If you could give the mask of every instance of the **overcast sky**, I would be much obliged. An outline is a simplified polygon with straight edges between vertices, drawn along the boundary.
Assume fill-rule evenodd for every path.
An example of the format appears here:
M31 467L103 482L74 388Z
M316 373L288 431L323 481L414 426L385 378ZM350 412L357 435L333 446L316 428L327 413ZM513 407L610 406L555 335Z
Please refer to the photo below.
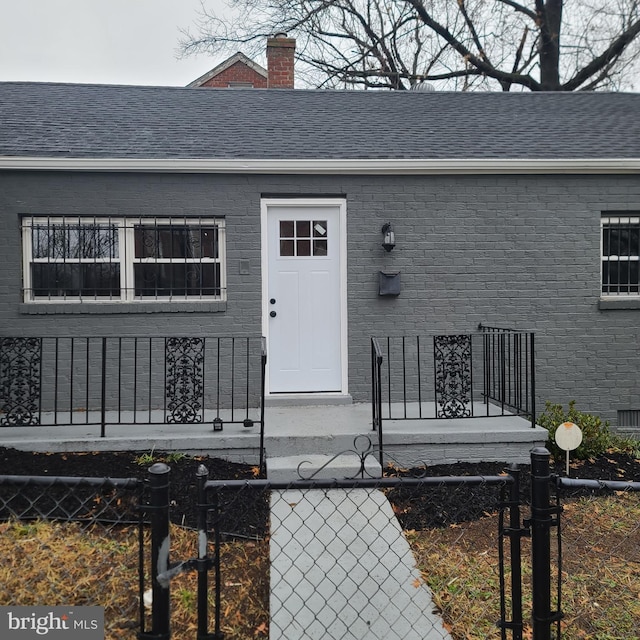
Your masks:
M0 81L36 81L183 86L202 75L222 61L223 57L212 58L204 55L177 60L177 51L181 28L193 27L201 5L200 0L0 0ZM225 0L206 0L208 8L225 9ZM640 76L635 84L635 91L640 91Z
M185 86L223 60L204 56L176 59L180 27L186 28L194 25L201 0L0 0L0 81L18 80L64 82ZM224 7L224 0L208 0L208 6Z

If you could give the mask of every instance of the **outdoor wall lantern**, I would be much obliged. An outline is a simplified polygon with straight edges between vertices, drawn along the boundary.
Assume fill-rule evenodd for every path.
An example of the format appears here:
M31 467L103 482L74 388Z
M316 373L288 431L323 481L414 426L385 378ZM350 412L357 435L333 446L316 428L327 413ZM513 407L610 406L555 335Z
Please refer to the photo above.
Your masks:
M395 235L391 223L385 223L382 228L383 240L382 247L389 253L395 246Z

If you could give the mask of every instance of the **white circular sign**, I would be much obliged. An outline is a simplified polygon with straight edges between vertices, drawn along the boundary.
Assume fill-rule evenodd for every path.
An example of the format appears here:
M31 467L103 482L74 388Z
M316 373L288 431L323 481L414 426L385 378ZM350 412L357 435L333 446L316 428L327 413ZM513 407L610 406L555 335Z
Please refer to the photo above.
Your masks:
M568 451L575 450L581 444L583 437L582 432L579 426L571 422L564 422L557 427L555 434L555 440L558 446L563 450Z

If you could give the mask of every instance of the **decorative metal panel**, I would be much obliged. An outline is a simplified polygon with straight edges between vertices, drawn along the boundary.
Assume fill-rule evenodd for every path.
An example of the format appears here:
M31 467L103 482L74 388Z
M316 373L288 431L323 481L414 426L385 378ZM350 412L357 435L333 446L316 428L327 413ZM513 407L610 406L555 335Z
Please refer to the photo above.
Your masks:
M167 338L165 342L166 382L165 386L166 400L166 422L171 423L201 423L203 419L204 367L204 338Z
M453 418L472 417L472 380L471 335L444 335L434 337L435 394L436 398L436 418Z
M0 426L26 426L39 424L41 380L42 342L40 338L19 338L0 338Z

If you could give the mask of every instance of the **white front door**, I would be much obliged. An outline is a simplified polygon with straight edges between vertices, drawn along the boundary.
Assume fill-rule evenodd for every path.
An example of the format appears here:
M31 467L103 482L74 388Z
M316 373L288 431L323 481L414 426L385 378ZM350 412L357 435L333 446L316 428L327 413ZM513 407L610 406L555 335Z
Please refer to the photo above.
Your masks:
M263 329L267 338L268 393L346 393L346 327L345 210L344 200L264 200L262 213L263 239Z

